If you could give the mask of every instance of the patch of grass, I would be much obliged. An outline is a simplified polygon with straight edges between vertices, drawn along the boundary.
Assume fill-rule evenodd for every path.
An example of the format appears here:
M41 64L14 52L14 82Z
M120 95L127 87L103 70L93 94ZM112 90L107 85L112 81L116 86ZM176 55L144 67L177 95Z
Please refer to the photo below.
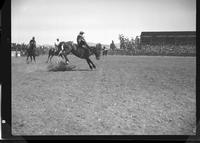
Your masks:
M53 63L49 65L48 65L47 69L48 67L48 71L55 71L53 72L58 71L71 71L76 67L73 65L67 65L65 62L61 61L60 62L56 64L57 63Z

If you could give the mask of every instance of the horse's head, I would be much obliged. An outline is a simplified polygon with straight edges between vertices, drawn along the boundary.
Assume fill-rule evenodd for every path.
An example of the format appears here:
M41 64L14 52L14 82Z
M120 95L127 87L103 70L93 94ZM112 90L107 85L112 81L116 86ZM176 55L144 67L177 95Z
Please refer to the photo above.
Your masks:
M100 58L101 52L102 47L101 44L96 44L96 46L93 51L94 54L97 60L101 59Z
M68 41L68 42L63 41L59 43L58 47L61 47L59 48L63 47L65 52L67 52L71 51L71 50L73 47L73 42L72 41Z

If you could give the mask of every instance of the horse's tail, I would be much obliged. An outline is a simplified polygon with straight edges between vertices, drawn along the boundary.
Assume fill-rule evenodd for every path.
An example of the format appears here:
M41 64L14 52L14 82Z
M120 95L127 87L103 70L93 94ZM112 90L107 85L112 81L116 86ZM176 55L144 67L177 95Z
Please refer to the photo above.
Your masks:
M55 49L54 48L50 48L49 51L49 55L50 55L55 52Z

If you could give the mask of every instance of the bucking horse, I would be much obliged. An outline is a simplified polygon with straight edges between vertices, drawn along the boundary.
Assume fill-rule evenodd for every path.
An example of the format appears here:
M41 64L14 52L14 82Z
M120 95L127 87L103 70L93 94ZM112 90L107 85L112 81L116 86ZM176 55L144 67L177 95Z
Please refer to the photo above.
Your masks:
M62 56L64 57L67 64L69 63L69 58L68 60L67 55L71 53L77 57L82 58L80 59L85 59L89 66L91 70L94 69L96 69L96 67L92 61L91 61L90 57L91 55L95 55L96 59L98 60L100 59L101 51L102 47L101 44L96 44L96 46L89 46L89 51L82 47L80 47L76 44L71 41L66 42L62 41L64 42L59 42L61 43L57 46L63 46L64 50L63 49Z

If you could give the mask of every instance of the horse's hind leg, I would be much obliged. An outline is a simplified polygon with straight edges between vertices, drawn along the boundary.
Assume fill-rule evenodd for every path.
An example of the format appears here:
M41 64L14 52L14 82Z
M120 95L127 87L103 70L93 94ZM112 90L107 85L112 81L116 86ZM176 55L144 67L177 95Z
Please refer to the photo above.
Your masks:
M47 64L49 61L50 55L48 55L48 58L46 62Z
M36 64L35 56L33 56L34 61Z
M88 58L89 62L92 64L93 68L97 69L96 68L96 67L92 61Z
M91 60L87 59L86 60L91 70L93 69L90 63L90 61Z
M47 64L49 60L49 55L46 62Z
M50 62L51 62L53 55L51 55L50 58Z

